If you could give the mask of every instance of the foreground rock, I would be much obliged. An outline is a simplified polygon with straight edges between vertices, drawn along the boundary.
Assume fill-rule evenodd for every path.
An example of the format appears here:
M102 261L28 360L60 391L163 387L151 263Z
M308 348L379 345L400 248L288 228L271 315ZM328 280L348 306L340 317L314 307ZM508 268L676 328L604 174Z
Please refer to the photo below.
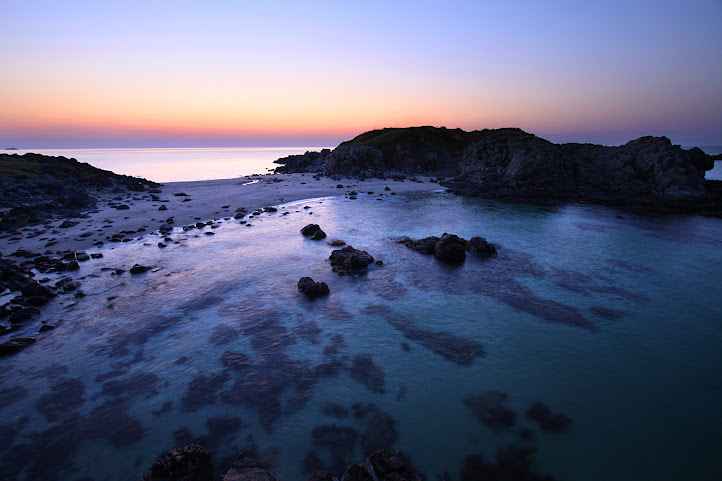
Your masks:
M714 158L697 148L684 150L665 137L643 137L618 147L584 144L555 144L516 128L508 128L467 132L460 129L425 127L391 128L367 132L341 144L335 149L278 159L278 172L317 172L331 176L351 175L359 178L376 177L402 177L417 174L443 176L449 180L439 182L457 194L518 201L580 201L627 206L638 206L675 212L722 212L722 182L705 180L704 173L714 167Z
M467 251L481 257L489 257L495 255L497 251L495 245L487 242L483 237L473 237L468 240L459 237L453 234L444 233L441 237L432 236L417 240L413 240L409 238L404 238L398 241L408 247L424 254L433 254L439 261L450 263L460 263L465 260Z
M201 445L191 444L180 448L176 448L158 458L150 468L138 478L138 481L214 481L213 468L210 455ZM399 453L388 449L381 449L368 456L362 464L353 464L348 466L341 477L342 481L422 481L422 479L402 457ZM276 477L264 469L258 461L240 453L224 477L222 481L278 481ZM329 472L318 470L309 475L308 481L330 481L334 479Z
M210 454L201 445L191 444L180 448L176 448L158 458L149 469L144 472L137 480L141 481L213 481L214 479L212 460Z

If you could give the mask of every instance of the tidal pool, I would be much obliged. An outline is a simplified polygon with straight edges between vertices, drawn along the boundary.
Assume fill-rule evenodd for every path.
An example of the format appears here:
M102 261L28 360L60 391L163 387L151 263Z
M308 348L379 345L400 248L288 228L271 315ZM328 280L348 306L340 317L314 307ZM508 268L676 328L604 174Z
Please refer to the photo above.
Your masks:
M282 481L306 479L310 469L324 468L339 476L347 463L360 462L368 451L387 446L403 451L426 479L470 480L500 453L540 474L563 480L712 479L722 471L722 382L722 304L718 287L722 280L722 220L699 217L644 217L596 206L539 207L435 194L384 196L363 193L357 199L327 198L294 203L250 219L251 227L226 219L215 229L175 231L168 249L158 249L156 236L97 249L105 256L83 264L79 273L86 298L59 297L43 309L42 319L58 326L21 353L0 360L0 471L4 479L132 480L166 450L195 441L210 450L221 474L240 450L259 459ZM470 255L461 266L448 266L395 242L401 237L441 236L445 231L466 238L479 235L498 246L498 256L484 260ZM359 276L337 276L327 261L336 238L383 261ZM303 275L329 284L331 296L310 300L296 290ZM298 232L306 223L319 223L329 238L313 242ZM126 272L136 262L155 269L137 276Z

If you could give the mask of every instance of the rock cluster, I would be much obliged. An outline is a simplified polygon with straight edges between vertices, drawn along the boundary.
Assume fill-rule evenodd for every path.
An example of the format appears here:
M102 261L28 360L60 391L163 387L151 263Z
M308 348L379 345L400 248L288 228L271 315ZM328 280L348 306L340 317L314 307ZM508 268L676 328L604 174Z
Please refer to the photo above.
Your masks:
M213 467L210 454L201 446L194 443L178 448L176 448L161 456L139 477L137 481L214 481ZM341 481L423 481L420 477L398 452L387 449L380 449L367 457L362 464L350 464L344 471ZM222 481L278 481L277 478L263 468L261 463L241 453L224 476ZM333 477L328 471L316 470L309 476L308 481L332 481Z
M445 233L440 237L432 236L416 240L408 238L404 238L398 241L410 248L418 251L424 254L433 254L438 260L449 263L460 263L465 260L467 251L482 257L489 257L496 254L496 248L494 244L488 243L483 237L472 237L469 241L452 234Z
M313 298L328 295L330 292L328 285L324 282L315 282L312 278L308 277L302 277L298 283L298 289L309 297Z

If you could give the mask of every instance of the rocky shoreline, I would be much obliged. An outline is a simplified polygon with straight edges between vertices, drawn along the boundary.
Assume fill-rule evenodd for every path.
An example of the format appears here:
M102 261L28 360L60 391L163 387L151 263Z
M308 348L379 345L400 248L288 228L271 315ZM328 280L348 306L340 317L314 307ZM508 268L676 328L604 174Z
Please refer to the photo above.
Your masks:
M109 192L117 195L126 192L146 192L159 185L145 179L122 175L96 168L88 164L63 157L54 157L31 153L22 155L14 154L0 154L0 209L6 210L0 220L0 232L13 230L55 218L81 217L83 213L95 208L98 202L98 196ZM120 204L115 208L122 209Z
M704 173L714 167L715 156L708 155L698 148L684 150L665 137L643 137L616 148L590 144L555 144L519 129L510 128L467 132L460 129L414 127L402 129L383 129L364 133L334 149L291 156L275 161L284 165L275 170L279 172L311 172L326 175L348 175L363 178L401 178L423 174L439 177L442 185L455 194L518 202L539 203L579 202L600 204L648 212L671 213L699 213L711 216L722 216L722 182L705 180Z

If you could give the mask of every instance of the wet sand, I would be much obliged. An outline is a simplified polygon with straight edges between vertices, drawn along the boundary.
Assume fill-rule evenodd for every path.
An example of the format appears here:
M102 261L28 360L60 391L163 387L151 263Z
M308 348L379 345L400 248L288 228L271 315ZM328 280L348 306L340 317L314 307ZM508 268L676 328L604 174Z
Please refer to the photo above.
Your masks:
M383 197L394 193L439 191L444 189L426 177L418 177L421 182L372 179L363 181L345 178L339 181L324 177L317 180L310 174L270 174L261 176L250 176L231 179L166 183L159 187L160 193L152 194L160 200L153 200L149 192L100 193L96 211L88 213L86 218L61 219L19 229L22 236L14 235L0 239L0 251L6 256L20 248L36 252L89 249L100 241L107 245L112 235L124 233L125 238L137 238L156 230L170 218L174 220L174 227L222 219L231 219L238 208L245 208L249 214L258 209L311 198L348 195L354 191L360 196L370 195ZM79 223L71 227L59 228L66 219ZM128 209L118 210L112 205L127 205Z

